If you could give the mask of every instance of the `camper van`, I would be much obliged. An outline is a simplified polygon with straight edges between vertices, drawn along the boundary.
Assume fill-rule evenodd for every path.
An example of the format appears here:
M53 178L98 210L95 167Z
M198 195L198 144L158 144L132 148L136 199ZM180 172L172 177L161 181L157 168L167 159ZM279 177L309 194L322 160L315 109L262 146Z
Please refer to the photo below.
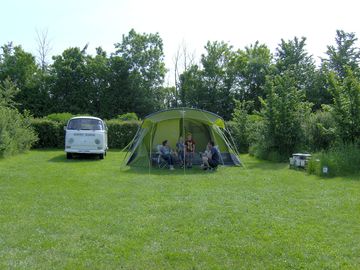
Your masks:
M74 117L69 120L66 127L64 128L66 132L65 139L65 151L68 159L72 159L74 153L83 154L94 154L98 155L100 159L103 159L108 149L107 127L103 120L99 118L87 116L81 116L79 117Z

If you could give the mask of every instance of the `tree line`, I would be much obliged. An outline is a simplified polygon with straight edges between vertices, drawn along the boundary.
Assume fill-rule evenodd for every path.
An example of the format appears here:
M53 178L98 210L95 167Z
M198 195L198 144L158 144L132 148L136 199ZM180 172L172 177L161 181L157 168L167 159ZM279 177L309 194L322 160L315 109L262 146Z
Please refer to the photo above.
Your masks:
M110 54L99 47L94 55L87 54L87 46L68 48L60 55L53 56L52 64L47 64L43 58L38 64L34 55L11 43L2 45L0 55L0 78L1 100L11 100L11 106L22 112L27 111L37 118L53 113L69 112L73 114L89 114L109 119L128 112L134 112L141 117L158 110L173 107L192 107L209 110L220 115L226 120L233 120L236 124L235 129L243 139L238 141L243 149L254 147L258 153L276 153L286 155L298 148L325 149L335 141L354 142L360 138L360 105L359 84L360 76L359 67L360 51L356 44L357 39L354 33L350 33L340 30L336 31L335 44L327 46L326 56L317 67L313 57L306 49L306 38L295 37L291 40L281 40L273 54L266 44L256 43L242 49L237 49L225 42L208 41L198 63L191 61L179 73L178 60L175 64L176 77L175 86L164 87L164 79L167 72L164 61L163 42L158 33L153 34L141 33L131 30L127 35L123 35L121 42L115 44L114 51Z

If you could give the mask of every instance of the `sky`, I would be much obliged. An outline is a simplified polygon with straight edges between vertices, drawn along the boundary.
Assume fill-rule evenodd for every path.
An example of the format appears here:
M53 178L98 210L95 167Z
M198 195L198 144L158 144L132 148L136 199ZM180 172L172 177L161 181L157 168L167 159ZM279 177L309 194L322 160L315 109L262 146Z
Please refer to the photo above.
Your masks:
M360 19L359 12L360 0L304 0L300 1L286 0L181 0L40 0L0 0L0 46L11 41L16 45L20 45L27 51L37 56L37 32L42 33L46 32L52 49L49 55L56 55L60 54L69 47L83 47L89 43L87 52L95 55L95 48L100 46L109 53L114 52L114 44L120 42L123 35L127 35L132 28L139 33L159 33L164 43L165 62L169 72L167 79L168 84L172 84L171 74L174 68L174 57L179 47L186 47L188 52L194 54L199 60L207 41L223 41L228 43L236 49L242 49L258 41L267 45L274 54L281 39L288 40L296 37L307 37L307 50L319 64L319 57L324 57L328 45L335 45L335 37L337 29L355 33L360 38Z

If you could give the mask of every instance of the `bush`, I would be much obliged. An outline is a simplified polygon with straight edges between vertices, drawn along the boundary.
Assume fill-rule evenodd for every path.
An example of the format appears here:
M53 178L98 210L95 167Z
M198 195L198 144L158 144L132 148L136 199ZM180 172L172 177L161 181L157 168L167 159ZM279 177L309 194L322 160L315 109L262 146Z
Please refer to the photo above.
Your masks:
M58 122L44 118L42 119L33 119L31 123L33 127L39 138L38 142L34 146L34 148L63 148L64 146L65 135L64 126L63 122Z
M335 142L336 138L336 125L334 117L330 111L318 111L314 113L311 113L309 117L304 121L304 127L305 143L309 150L314 151L326 150Z
M30 126L30 118L28 114L22 115L16 110L4 107L0 107L0 156L4 157L29 150L33 143L37 141L36 134Z
M119 148L121 149L128 145L134 137L139 127L140 123L139 121L127 121L125 122L120 120L115 119L106 121L108 128L108 136L109 148Z
M124 121L138 121L139 119L137 115L135 114L137 113L135 113L131 112L133 113L128 113L119 115L117 116L117 120Z
M331 147L328 151L324 151L317 154L311 159L308 165L308 169L307 169L309 173L319 175L319 176L324 175L322 171L322 167L328 167L328 176L341 176L355 174L360 172L360 148L359 144L353 143L349 144L341 144Z
M69 119L73 117L74 116L70 113L55 113L48 115L43 118L50 120L63 123L63 125L65 125Z

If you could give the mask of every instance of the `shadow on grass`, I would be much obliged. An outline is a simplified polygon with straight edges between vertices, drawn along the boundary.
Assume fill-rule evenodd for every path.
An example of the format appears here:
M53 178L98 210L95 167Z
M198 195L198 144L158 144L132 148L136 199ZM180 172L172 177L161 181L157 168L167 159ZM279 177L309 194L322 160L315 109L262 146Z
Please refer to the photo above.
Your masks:
M289 167L290 166L286 163L282 163L269 161L260 160L256 159L251 159L253 160L246 160L244 163L245 167L248 169L257 169L273 171L276 170L282 170Z
M198 175L211 174L215 174L218 172L216 171L205 171L199 167L194 167L190 169L187 169L175 168L175 170L170 170L166 168L161 169L157 168L151 168L149 171L149 168L133 167L126 167L121 169L122 172L126 174L142 174L159 175L163 175L161 176L168 175Z
M63 163L75 162L90 161L98 161L100 160L98 156L96 155L84 154L80 154L74 155L72 159L67 159L65 154L63 154L54 157L48 160L48 162Z

